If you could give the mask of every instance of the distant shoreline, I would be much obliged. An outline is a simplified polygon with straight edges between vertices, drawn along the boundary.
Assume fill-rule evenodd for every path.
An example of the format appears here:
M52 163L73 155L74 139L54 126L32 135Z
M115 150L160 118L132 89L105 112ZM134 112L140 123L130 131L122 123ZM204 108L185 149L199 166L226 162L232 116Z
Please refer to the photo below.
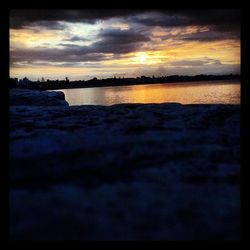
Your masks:
M161 84L177 84L175 85L181 84L179 85L183 84L183 85L191 83L196 84L194 83L206 84L210 82L212 83L210 84L214 84L221 81L221 82L226 81L230 81L226 84L235 84L236 81L240 81L240 79L232 79L230 80L209 80L197 81L197 80L185 82L168 82L162 83L164 82L155 83L157 82L149 83L137 83L135 84L131 83L124 85L126 84L106 84L105 86L101 85L95 85L97 86L90 85L92 86L74 87L69 87L54 89L46 89L49 90L56 90L71 89L75 89L80 88L78 89L84 88L88 88L111 87L133 86L142 85L151 85L156 84L154 85Z
M11 82L10 87L15 88L22 88L44 90L56 90L65 89L86 88L103 87L126 86L138 85L157 84L169 84L174 83L178 84L181 83L204 82L225 81L232 81L241 80L240 75L223 75L219 76L209 75L199 75L197 76L173 76L153 78L149 77L125 78L117 78L99 79L95 78L87 81L64 81L54 80L52 81L48 80L45 82L34 82L30 81L26 84L22 84L16 83Z

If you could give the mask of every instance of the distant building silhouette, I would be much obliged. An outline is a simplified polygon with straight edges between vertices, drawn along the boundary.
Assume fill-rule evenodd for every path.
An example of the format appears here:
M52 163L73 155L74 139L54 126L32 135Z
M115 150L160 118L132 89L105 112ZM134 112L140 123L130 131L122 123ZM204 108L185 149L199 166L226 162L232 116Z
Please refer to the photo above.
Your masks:
M19 80L18 84L19 82L19 85L27 86L32 82L26 77L25 77L21 80Z

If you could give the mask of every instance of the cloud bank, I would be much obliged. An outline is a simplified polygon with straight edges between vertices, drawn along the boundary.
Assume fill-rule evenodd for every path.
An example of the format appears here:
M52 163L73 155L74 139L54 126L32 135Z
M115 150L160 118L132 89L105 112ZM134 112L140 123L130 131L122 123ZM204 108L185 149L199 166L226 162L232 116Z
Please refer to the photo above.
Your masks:
M110 65L110 71L119 64L126 74L125 66L138 68L137 73L141 72L141 68L146 63L148 67L156 68L173 67L177 70L189 67L190 72L195 72L203 66L206 74L205 65L210 73L211 69L216 71L215 64L225 72L226 64L231 71L233 64L238 71L240 48L240 10L131 10L127 9L96 10L11 10L10 17L11 41L10 56L10 65L11 69L26 67L53 66L77 67L97 63L101 67L106 67L106 64ZM197 59L201 57L212 58L206 63ZM42 42L49 33L51 38ZM33 42L35 35L37 39Z

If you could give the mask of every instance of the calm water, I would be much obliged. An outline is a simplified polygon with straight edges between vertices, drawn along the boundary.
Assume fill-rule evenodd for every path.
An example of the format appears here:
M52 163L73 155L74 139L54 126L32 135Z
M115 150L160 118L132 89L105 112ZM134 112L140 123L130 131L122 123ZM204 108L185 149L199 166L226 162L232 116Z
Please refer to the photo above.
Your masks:
M71 105L109 105L121 103L152 103L175 102L186 104L240 104L240 81L212 81L208 82L177 83L159 84L154 84L126 86L83 88L73 89L61 89L65 94L66 100Z

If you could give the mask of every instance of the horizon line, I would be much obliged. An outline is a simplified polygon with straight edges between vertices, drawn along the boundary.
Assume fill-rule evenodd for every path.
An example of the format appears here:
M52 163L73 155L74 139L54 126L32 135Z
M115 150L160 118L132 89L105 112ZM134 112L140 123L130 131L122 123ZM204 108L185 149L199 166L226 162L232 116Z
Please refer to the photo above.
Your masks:
M143 78L143 77L147 78L151 78L174 77L172 76L181 77L187 77L206 76L241 76L241 73L230 73L228 74L205 74L187 75L180 75L176 74L172 75L165 75L157 76L153 75L149 76L145 75L130 77L121 76L117 75L114 75L114 77L100 78L99 78L96 76L93 77L87 80L79 79L81 80L70 80L69 77L65 76L64 78L60 79L50 79L45 77L38 77L38 79L36 80L29 80L28 76L20 77L21 78L9 76L9 80L10 79L24 80L26 77L29 81L36 82L41 81L41 79L44 79L45 81L49 80L52 81L65 81L66 79L66 78L70 81L87 81L95 79L95 80L99 80L116 79L132 79ZM45 79L46 78L46 80Z

